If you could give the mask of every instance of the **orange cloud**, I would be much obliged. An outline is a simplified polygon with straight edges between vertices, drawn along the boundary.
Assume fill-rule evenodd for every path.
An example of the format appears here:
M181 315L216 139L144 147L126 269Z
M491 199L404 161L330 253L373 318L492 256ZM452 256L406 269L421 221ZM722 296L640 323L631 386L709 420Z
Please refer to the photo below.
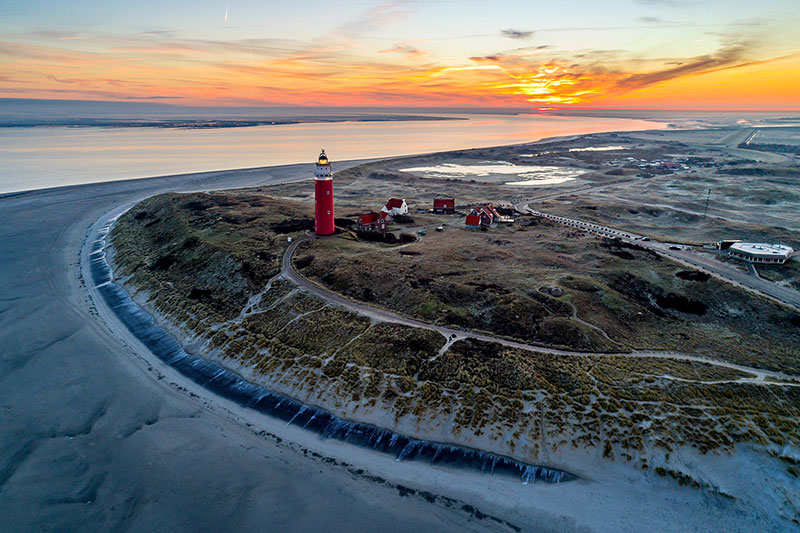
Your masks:
M322 39L311 42L265 39L223 41L179 39L163 32L126 37L81 35L81 39L63 40L63 35L52 38L47 45L22 40L0 42L0 94L47 98L141 99L176 98L192 104L259 104L373 106L387 105L438 106L626 106L688 107L721 103L759 107L800 107L800 96L786 88L799 86L798 55L759 53L757 41L750 39L730 40L713 53L692 57L632 58L622 50L556 51L544 44L466 59L458 64L443 64L411 43L400 42L388 48L372 51L352 39ZM384 11L374 11L371 21L392 15ZM766 75L771 83L757 79Z

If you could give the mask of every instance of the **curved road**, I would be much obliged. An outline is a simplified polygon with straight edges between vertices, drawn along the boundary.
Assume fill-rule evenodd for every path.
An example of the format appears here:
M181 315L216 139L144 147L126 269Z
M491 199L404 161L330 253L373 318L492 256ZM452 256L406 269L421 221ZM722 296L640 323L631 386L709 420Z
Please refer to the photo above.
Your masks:
M294 241L287 248L282 261L282 274L284 278L324 301L378 321L393 323L436 331L443 335L448 341L447 346L456 340L468 338L495 343L514 348L548 354L585 357L608 356L667 359L701 363L737 370L754 374L756 378L745 378L737 381L782 386L800 386L800 383L778 383L765 381L766 377L781 380L798 381L800 377L790 375L779 372L753 368L678 352L651 350L635 350L627 352L582 352L556 349L514 341L501 337L464 330L449 328L405 317L397 313L348 299L315 283L300 275L294 268L292 259L299 245L311 239L304 237Z

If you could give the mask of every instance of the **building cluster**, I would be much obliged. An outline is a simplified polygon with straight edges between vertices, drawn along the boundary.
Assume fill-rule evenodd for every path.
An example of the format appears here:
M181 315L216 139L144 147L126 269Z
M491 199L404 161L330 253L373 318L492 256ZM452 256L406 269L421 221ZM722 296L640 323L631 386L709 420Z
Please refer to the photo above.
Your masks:
M667 173L679 170L690 170L689 161L686 159L664 160L660 159L656 159L650 160L641 158L629 157L612 160L606 163L617 167L636 169L648 172Z
M327 156L322 149L317 161L315 175L315 234L321 236L335 234L335 224L333 204L333 184L331 167ZM389 224L393 223L395 218L407 215L409 210L406 200L402 198L390 198L377 213L373 211L359 215L356 228L358 232L367 233L380 233L386 231ZM483 227L491 227L499 223L513 223L515 219L504 215L491 203L473 207L466 217L466 227L472 229ZM440 214L456 214L455 198L440 198L433 199L433 213ZM436 229L442 230L441 226Z
M371 212L360 215L357 225L358 232L382 232L386 230L388 224L393 223L393 217L402 216L408 214L408 206L405 199L397 198L390 198L379 212Z
M406 200L401 198L390 198L379 212L371 212L360 215L357 225L358 232L382 232L386 230L388 225L394 222L393 217L407 215L409 210ZM435 198L433 201L433 213L440 214L454 214L456 210L455 202L455 198Z
M489 203L482 206L473 208L467 216L465 222L466 227L470 229L476 229L480 227L490 227L500 223L513 223L515 219L500 214L493 204Z

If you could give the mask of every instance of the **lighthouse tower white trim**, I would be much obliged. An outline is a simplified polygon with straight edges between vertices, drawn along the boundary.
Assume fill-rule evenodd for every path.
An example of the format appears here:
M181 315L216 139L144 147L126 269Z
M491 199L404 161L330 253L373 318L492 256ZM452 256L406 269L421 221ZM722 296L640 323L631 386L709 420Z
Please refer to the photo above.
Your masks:
M332 176L330 163L323 149L320 155L316 164L315 175L315 179L319 180L322 179L332 179Z

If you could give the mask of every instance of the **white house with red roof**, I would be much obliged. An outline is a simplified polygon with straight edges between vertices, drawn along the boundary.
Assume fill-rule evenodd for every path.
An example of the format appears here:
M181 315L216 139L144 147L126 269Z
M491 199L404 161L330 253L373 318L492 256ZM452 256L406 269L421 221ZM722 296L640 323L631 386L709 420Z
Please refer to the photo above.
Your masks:
M391 198L384 206L381 211L389 214L393 216L404 215L408 214L408 207L405 199L395 198Z

